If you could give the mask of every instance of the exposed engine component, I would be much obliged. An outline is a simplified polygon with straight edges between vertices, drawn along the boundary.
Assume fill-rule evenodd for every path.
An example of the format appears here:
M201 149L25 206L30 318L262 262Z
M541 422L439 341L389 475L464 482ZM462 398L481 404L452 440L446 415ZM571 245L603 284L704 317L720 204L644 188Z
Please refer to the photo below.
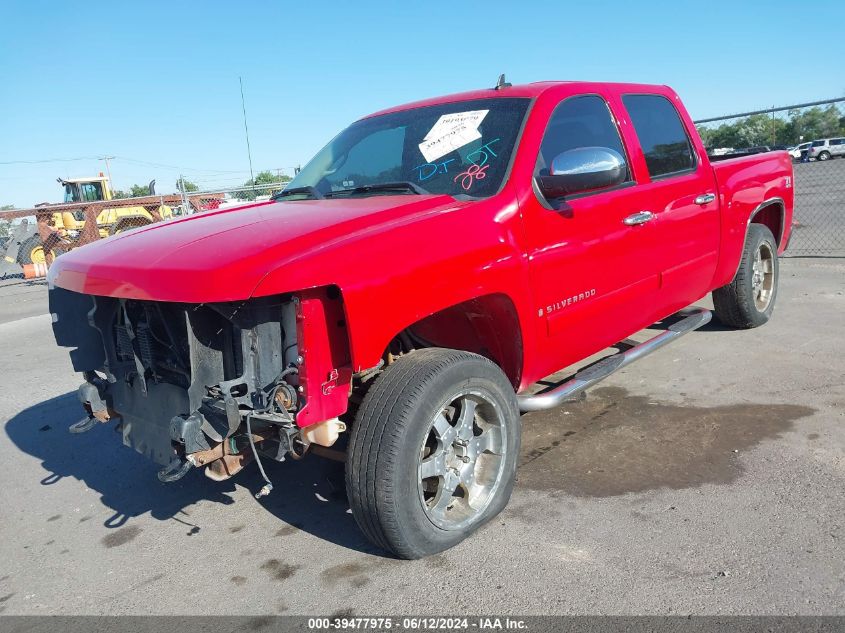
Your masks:
M161 476L170 481L195 465L211 466L207 471L212 478L228 478L254 457L248 448L252 439L257 449L277 459L285 457L278 447L291 445L281 428L295 429L294 417L299 405L297 359L301 362L296 335L296 304L293 297L268 297L229 303L191 305L81 295L57 288L51 293L51 311L58 314L57 335L73 341L79 348L71 357L85 379L78 394L89 415L70 429L80 433L121 414L123 442L166 467ZM81 328L71 314L88 314L88 328ZM251 414L255 435L245 429L246 416ZM63 323L76 326L73 331L62 332ZM264 443L275 438L276 446Z

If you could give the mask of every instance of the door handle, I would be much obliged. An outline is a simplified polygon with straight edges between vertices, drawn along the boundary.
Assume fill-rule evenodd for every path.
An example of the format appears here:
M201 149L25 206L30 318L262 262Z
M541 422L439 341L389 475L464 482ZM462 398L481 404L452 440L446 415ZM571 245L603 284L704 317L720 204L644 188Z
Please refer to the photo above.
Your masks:
M715 194L707 193L708 194L703 194L696 197L694 201L696 205L703 205L714 201L716 198Z
M628 216L623 221L624 225L631 226L640 225L650 221L656 216L650 211L641 211Z

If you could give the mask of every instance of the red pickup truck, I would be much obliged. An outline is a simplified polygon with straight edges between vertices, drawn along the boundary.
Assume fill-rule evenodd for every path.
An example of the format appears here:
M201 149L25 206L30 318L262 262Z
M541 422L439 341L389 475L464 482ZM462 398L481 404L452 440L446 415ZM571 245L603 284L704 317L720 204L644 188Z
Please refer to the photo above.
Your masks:
M790 237L793 198L791 158L783 151L711 162L679 97L666 86L572 82L511 86L501 81L496 87L396 107L356 121L327 144L275 200L154 224L79 248L58 258L48 273L56 342L69 348L74 367L85 379L78 393L87 414L71 432L119 418L124 442L163 466L158 478L170 482L201 466L212 479L225 479L255 460L266 482L257 497L273 489L261 461L311 453L345 461L348 499L360 528L374 543L405 559L425 556L453 546L504 509L513 488L520 443L520 413L554 406L649 352L708 322L710 311L684 308L711 292L720 322L739 329L758 326L770 319L777 295L778 259ZM615 345L620 350L539 394L532 387L538 380ZM626 338L658 320L666 326L657 337L636 345Z

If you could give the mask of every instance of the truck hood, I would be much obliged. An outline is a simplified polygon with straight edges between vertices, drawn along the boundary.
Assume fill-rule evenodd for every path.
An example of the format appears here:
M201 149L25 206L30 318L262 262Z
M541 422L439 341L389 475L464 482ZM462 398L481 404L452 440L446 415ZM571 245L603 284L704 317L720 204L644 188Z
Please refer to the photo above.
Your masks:
M379 235L394 225L453 210L467 204L445 195L397 195L287 202L271 202L202 213L137 229L75 249L57 258L49 269L48 283L71 291L102 296L193 303L242 300L250 296L264 276L273 270L321 250L329 251L340 244Z

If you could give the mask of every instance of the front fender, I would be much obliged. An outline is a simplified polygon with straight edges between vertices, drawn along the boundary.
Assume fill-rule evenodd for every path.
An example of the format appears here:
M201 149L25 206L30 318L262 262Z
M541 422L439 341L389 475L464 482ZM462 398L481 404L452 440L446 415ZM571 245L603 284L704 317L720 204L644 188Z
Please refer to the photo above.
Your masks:
M300 288L336 286L341 294L353 371L360 371L377 365L389 342L402 330L423 318L449 307L484 295L501 294L508 296L515 306L521 324L530 323L531 308L527 264L521 242L521 219L515 198L502 192L499 196L454 208L406 223L395 223L384 229L308 253L289 265L275 269L263 279L254 292L256 296L278 294Z

